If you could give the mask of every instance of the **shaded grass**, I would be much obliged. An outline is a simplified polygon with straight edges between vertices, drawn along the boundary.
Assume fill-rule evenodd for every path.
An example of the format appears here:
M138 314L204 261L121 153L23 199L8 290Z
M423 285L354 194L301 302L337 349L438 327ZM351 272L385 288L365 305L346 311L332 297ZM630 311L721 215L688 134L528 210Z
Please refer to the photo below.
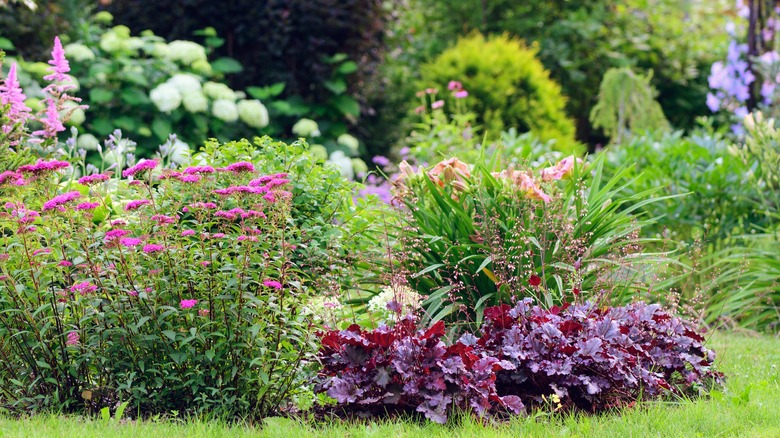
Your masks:
M607 415L594 416L580 415L564 415L552 416L541 413L486 427L467 417L461 417L444 426L405 420L352 422L306 423L280 418L267 419L265 428L203 421L152 421L111 424L95 419L43 415L23 420L0 419L0 436L22 437L75 436L81 437L283 437L418 437L432 438L441 437L565 436L584 437L729 437L735 436L766 437L780 437L780 338L752 337L733 333L713 335L709 343L718 353L718 368L727 375L727 386L706 399L651 403Z

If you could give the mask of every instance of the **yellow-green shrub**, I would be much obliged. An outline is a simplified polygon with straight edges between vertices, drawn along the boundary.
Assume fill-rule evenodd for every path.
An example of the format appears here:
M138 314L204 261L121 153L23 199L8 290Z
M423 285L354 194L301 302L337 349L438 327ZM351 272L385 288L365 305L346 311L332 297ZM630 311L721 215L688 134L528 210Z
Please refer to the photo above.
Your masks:
M423 87L437 86L444 90L449 81L461 81L470 96L464 100L466 107L477 114L479 123L490 135L498 135L501 131L514 127L521 131L531 131L543 140L556 139L558 149L568 151L579 148L574 138L575 130L574 122L565 114L566 99L562 96L560 86L552 80L536 56L538 49L534 47L527 47L519 40L506 35L485 37L476 33L459 40L455 46L445 51L434 60L422 67Z

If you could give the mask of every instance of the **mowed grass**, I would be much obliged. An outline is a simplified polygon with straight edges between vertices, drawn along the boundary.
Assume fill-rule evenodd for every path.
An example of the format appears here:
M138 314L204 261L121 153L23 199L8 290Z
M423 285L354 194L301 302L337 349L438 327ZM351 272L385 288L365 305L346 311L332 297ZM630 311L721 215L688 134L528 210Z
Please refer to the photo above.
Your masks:
M507 423L483 425L468 417L459 418L444 426L407 420L352 422L307 423L279 418L267 419L263 427L194 420L188 421L157 421L110 423L95 419L46 415L20 420L0 418L0 436L7 437L297 437L468 437L480 436L493 437L559 436L590 437L780 437L780 338L752 337L736 334L714 334L708 345L717 350L719 369L727 374L728 381L725 388L707 399L645 404L635 408L600 416L577 415L555 416L540 414L515 419Z

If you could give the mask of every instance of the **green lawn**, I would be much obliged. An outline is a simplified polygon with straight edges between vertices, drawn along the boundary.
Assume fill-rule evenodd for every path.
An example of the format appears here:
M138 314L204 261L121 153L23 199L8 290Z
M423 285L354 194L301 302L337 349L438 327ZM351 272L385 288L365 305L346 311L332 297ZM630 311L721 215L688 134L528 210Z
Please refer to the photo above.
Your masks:
M51 416L42 416L22 421L0 419L0 437L25 437L71 436L78 437L242 437L246 436L295 437L325 436L330 437L383 437L416 436L424 437L521 436L642 437L662 436L679 437L729 437L736 436L759 437L780 437L780 339L765 337L748 337L736 334L724 335L714 335L709 345L717 350L719 367L728 377L726 388L709 399L674 403L653 403L617 414L598 416L573 416L562 418L540 416L515 419L509 423L484 427L468 419L446 426L399 421L356 423L333 423L325 425L302 425L294 421L276 418L267 420L265 429L231 426L214 422L146 422L110 424L97 420Z

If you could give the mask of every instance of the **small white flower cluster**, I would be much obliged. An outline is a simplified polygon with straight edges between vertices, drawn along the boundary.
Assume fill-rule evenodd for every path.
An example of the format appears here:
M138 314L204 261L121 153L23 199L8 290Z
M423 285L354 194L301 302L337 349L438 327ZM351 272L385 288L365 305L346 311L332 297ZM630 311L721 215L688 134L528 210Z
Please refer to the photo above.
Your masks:
M420 309L420 305L422 298L419 294L407 286L397 285L383 287L381 292L372 298L368 303L367 308L370 313L384 321L396 321L407 314L416 312Z
M337 298L322 296L313 297L302 310L304 314L312 316L315 323L320 324L327 328L335 329L340 327L342 322L347 319L346 309Z

